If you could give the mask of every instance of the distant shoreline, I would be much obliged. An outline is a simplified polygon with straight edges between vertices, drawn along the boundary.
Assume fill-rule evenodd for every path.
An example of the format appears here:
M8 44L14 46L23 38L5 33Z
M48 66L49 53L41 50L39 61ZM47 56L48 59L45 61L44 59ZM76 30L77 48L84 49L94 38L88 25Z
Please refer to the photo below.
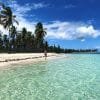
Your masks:
M100 52L77 52L79 53L76 52L74 53L66 53L69 54L100 54Z

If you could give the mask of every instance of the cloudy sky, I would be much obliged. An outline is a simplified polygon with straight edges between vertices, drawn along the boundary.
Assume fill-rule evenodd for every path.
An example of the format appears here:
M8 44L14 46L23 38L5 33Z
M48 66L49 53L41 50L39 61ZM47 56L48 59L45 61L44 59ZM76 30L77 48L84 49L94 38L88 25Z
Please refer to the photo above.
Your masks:
M2 2L11 7L14 13L17 17L17 19L19 22L18 30L19 30L24 27L26 27L28 30L33 32L34 33L35 26L37 22L42 22L44 26L44 28L46 28L47 33L46 40L48 40L49 44L53 45L54 44L58 45L59 43L61 47L68 48L91 48L100 48L100 0L0 0ZM5 33L7 33L7 31L3 30L2 26L0 26L0 30L1 30Z

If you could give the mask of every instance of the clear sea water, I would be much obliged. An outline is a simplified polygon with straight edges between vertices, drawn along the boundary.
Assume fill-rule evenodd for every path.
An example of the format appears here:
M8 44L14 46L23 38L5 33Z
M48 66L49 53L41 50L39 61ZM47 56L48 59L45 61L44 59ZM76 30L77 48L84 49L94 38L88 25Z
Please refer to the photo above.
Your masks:
M75 54L71 55L67 55L64 57L46 61L39 62L37 63L31 64L24 66L15 67L10 69L2 70L0 70L0 100L100 100L100 55L98 54Z

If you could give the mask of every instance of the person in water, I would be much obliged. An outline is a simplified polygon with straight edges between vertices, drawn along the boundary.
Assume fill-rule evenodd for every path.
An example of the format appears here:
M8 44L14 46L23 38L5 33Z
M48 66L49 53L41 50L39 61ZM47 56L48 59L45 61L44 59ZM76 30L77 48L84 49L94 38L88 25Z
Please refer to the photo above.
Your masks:
M44 53L45 61L47 58L47 51L45 49Z

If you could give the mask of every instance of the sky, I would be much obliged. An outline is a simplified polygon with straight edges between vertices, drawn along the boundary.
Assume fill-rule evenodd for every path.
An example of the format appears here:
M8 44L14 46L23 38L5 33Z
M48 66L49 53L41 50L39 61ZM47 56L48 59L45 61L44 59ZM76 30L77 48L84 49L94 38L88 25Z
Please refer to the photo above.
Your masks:
M16 19L19 21L19 25L14 25L19 29L17 30L21 30L24 27L26 27L28 31L32 31L34 34L35 26L38 22L42 22L44 27L45 29L46 27L47 34L45 38L49 43L51 45L55 45L53 44L59 45L64 48L69 48L74 49L72 48L79 49L89 49L96 48L100 49L100 0L0 0L2 2L11 7L13 11L14 15L18 16L17 17ZM0 30L4 32L2 33L7 33L7 30L4 30L2 26L0 26Z

